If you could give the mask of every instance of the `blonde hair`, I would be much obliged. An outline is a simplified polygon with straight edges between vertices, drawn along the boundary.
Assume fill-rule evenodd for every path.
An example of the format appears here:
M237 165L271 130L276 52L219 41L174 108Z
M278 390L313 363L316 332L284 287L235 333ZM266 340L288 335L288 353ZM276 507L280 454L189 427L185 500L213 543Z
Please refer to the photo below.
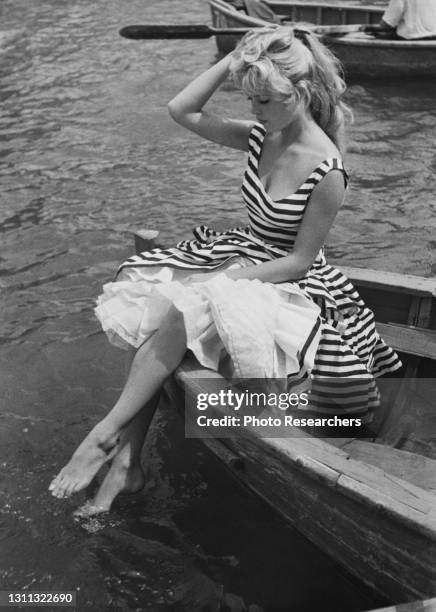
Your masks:
M230 68L235 84L250 97L257 96L267 96L277 100L287 101L294 97L297 103L301 102L308 107L315 121L340 149L344 149L344 132L345 114L351 115L351 110L340 100L346 88L342 75L342 69L339 60L312 34L301 24L292 27L282 26L275 28L264 28L248 32L238 44L233 54Z

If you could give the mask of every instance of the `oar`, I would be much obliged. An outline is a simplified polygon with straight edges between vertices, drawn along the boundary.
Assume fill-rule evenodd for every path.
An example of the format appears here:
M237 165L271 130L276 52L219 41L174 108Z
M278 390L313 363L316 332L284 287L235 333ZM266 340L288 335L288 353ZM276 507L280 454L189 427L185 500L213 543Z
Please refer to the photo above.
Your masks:
M138 40L141 39L201 39L208 38L212 36L233 35L243 35L248 31L255 28L216 28L205 25L130 25L122 28L119 33L125 38ZM319 35L339 36L355 32L365 32L369 33L381 31L381 27L377 25L367 25L361 24L338 26L320 26L316 25L310 26L305 24L303 29L309 30ZM271 27L277 27L276 24L271 24Z
M126 38L133 39L202 39L217 35L233 34L237 35L241 35L247 32L248 28L227 28L219 29L203 25L131 25L123 27L120 31L120 35Z

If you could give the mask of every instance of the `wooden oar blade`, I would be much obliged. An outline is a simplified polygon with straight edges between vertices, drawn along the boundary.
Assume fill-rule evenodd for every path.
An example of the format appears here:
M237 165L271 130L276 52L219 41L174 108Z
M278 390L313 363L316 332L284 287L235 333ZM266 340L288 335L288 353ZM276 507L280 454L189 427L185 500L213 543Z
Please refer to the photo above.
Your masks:
M210 37L215 33L206 25L130 25L122 28L119 33L123 37L136 40L145 39L193 39L197 38L201 39Z

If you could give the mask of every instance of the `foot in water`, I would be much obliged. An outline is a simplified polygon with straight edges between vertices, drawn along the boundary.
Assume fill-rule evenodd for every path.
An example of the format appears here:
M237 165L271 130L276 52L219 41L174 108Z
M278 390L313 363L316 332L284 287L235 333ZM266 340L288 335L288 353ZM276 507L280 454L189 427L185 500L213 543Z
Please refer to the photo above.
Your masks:
M131 494L139 492L144 486L145 482L145 476L140 464L128 465L120 461L115 458L98 491L93 499L88 501L74 512L75 517L85 518L109 511L114 500L119 494L124 493Z
M103 423L99 423L88 435L79 446L68 463L51 482L49 489L56 498L65 498L87 487L101 467L115 455L119 439L119 434L112 431L108 431Z

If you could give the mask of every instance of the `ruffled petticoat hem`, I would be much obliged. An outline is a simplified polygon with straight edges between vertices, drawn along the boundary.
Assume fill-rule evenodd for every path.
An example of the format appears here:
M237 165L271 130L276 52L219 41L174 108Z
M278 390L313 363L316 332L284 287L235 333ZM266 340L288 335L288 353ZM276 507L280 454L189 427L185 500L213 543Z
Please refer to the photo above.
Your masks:
M320 309L306 294L292 283L273 284L244 279L233 280L221 272L204 282L191 282L187 277L192 276L192 271L175 269L163 266L143 269L133 268L124 270L117 281L104 286L95 311L110 341L117 346L124 348L141 346L164 322L170 308L174 306L182 313L187 337L187 345L202 366L219 372L221 362L226 355L230 356L233 378L299 378L312 370L321 334ZM231 267L240 267L245 263L232 261Z

